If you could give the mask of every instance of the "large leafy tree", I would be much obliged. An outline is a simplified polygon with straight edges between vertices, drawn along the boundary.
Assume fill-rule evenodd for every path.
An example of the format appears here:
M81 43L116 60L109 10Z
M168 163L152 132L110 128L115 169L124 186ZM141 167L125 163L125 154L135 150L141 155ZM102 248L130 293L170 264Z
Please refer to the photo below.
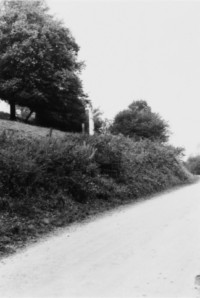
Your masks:
M81 123L85 118L83 100L84 94L79 76L82 65L77 58L79 47L76 42L71 33L63 24L48 13L48 9L44 1L40 0L10 0L1 2L0 13L0 98L10 104L11 108L11 118L15 119L15 106L28 107L31 112L36 112L38 120L41 122L45 115L57 114L56 118L63 117L70 127L75 121L75 126L81 127Z
M146 138L155 141L159 141L164 142L168 140L168 124L156 113L152 112L150 107L146 101L140 100L138 101L134 101L129 105L128 109L122 111L117 114L111 127L111 132L115 134L119 134L120 133L126 136L137 139Z

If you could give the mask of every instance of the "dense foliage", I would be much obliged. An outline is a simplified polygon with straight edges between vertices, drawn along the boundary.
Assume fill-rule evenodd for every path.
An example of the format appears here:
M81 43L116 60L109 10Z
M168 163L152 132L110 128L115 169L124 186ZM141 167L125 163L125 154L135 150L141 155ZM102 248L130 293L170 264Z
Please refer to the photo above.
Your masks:
M33 112L37 112L37 119L42 125L46 117L50 123L51 117L53 124L58 118L58 122L65 118L65 127L73 131L81 131L81 124L85 118L85 114L83 101L84 95L81 82L78 76L83 64L77 60L77 56L79 48L70 31L60 22L48 14L48 9L44 1L25 0L23 1L14 0L10 1L2 1L0 8L0 91L0 98L11 105L11 116L15 119L15 105L27 107Z
M196 155L198 156L189 157L186 163L185 164L185 165L191 173L195 174L196 175L200 175L200 155Z
M9 120L9 114L5 112L1 111L0 112L0 119Z
M68 135L62 139L23 139L16 135L7 135L3 133L0 138L0 197L14 198L15 202L21 202L25 199L28 203L34 196L41 203L44 197L49 197L43 203L54 204L54 196L60 196L64 201L69 196L80 202L84 202L100 198L108 200L112 200L118 197L122 200L130 196L131 200L166 188L175 185L182 183L188 179L188 173L183 167L179 159L180 154L179 150L169 146L165 146L148 140L136 142L121 136L103 135L93 137L78 135Z
M95 108L92 110L93 116L94 126L94 130L96 133L100 133L103 125L104 125L104 121L102 117L103 113L99 108Z
M125 110L118 113L115 118L111 129L112 133L117 134L121 133L126 136L133 138L137 140L142 139L149 139L155 141L159 141L164 142L168 140L168 124L156 113L152 112L146 101L141 100L139 101L133 101L131 105Z
M90 216L149 195L176 185L188 183L192 177L183 166L180 158L181 150L148 140L135 142L122 136L102 135L89 136L76 134L63 134L59 138L49 133L49 137L33 137L32 132L29 136L13 130L8 130L0 135L0 230L1 237L0 244L0 256L6 253L15 251L16 246L20 246L32 237L37 238L42 234L50 231L56 227L67 225L75 221L80 221Z

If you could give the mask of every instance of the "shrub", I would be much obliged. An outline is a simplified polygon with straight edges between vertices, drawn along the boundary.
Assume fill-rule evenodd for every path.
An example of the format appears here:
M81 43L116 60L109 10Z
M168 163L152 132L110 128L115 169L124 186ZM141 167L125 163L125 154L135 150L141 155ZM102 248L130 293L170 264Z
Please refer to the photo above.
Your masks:
M200 155L196 155L198 156L190 157L189 157L186 163L185 164L185 165L187 168L191 173L196 175L200 175Z
M11 119L10 118L10 114L2 111L0 111L0 119L7 120Z
M180 160L181 150L168 146L146 140L136 142L120 135L116 136L106 135L92 136L76 134L66 134L66 137L56 139L52 136L42 139L29 137L24 138L22 133L10 132L8 131L0 134L0 212L2 224L0 228L1 237L0 246L0 256L6 253L10 253L29 239L36 238L45 233L51 231L55 228L70 224L76 221L80 221L90 216L115 207L179 184L189 182L190 176Z
M180 150L169 146L147 140L140 141L136 142L123 136L103 135L89 137L91 136L76 134L67 134L65 138L55 139L51 138L41 139L21 138L16 134L9 135L4 133L0 135L0 197L9 198L9 206L14 210L20 210L24 208L24 213L26 214L35 212L32 206L40 208L52 208L64 205L67 197L71 197L76 201L80 203L86 203L96 199L113 201L118 200L124 201L128 198L133 199L153 193L184 182L188 181L189 177L188 173L181 163L180 156ZM15 209L13 206L14 201Z
M12 197L22 197L25 195L35 195L44 191L55 193L61 189L70 192L75 198L78 197L78 192L85 196L86 196L86 187L90 180L89 178L95 175L98 170L96 165L92 161L92 148L77 143L76 139L73 141L68 140L68 141L48 139L43 140L29 139L28 140L15 138L14 136L10 137L1 136L0 145L2 144L0 152L0 166L1 182L0 189L1 195L6 194Z
M138 197L152 193L183 182L189 180L189 174L183 166L181 160L182 149L167 145L163 145L157 142L153 142L149 140L145 140L136 142L129 138L123 137L122 135L118 136L107 135L107 136L94 137L91 141L93 145L97 150L95 155L95 159L99 166L101 174L110 176L118 183L126 185L129 189L133 197Z

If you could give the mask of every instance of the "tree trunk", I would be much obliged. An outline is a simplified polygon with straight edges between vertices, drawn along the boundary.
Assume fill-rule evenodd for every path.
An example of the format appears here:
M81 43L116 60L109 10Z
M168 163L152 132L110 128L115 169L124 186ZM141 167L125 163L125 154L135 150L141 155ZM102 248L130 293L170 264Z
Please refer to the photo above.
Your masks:
M16 106L14 102L11 102L10 105L10 120L16 120Z

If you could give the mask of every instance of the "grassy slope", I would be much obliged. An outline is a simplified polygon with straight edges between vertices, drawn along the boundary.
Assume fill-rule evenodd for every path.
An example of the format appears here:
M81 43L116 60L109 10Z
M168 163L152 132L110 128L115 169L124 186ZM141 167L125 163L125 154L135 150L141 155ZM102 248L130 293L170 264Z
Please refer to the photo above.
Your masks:
M55 229L72 223L80 221L112 208L109 202L100 202L100 204L93 203L93 205L83 205L70 201L71 207L68 211L63 212L62 207L54 212L53 214L48 212L38 213L37 218L20 218L11 212L5 213L0 211L0 232L1 235L0 240L0 258L11 254L15 252L31 241L35 241ZM59 138L65 137L66 133L55 129L51 132L48 128L30 125L14 121L4 120L0 120L0 134L4 131L8 134L16 134L23 138L41 138L48 137L50 133L52 137Z
M5 130L11 133L14 132L24 137L45 137L49 135L50 131L50 129L42 127L36 126L31 125L18 122L14 121L4 120L0 120L0 133ZM54 137L62 137L66 134L64 132L57 130L53 130L52 135Z
M0 257L15 252L18 247L23 247L27 240L32 240L51 229L47 227L48 220L45 216L43 222L39 221L37 226L35 226L35 222L30 219L25 219L19 222L19 218L11 214L5 213L0 213L0 226L3 226L3 230L1 230L2 234L0 240ZM46 128L22 123L15 121L4 120L0 119L0 134L4 131L9 134L13 134L14 133L24 138L41 138L49 136L50 129ZM52 130L52 137L63 137L66 133L56 130ZM8 235L7 231L13 231L12 237ZM27 227L26 232L25 227Z
M67 202L67 208L64 209L62 205L51 213L48 209L43 211L39 210L33 217L20 217L11 212L0 212L0 231L1 235L0 242L0 257L16 251L16 249L23 246L31 240L34 240L51 231L58 227L66 226L76 221L80 221L99 213L113 208L123 204L130 203L130 200L124 200L123 202L117 201L110 202L105 200L93 201L89 203L83 204L74 201L69 198ZM46 137L50 134L50 129L46 128L28 125L17 122L13 122L6 120L0 120L0 133L3 131L16 134L23 138L41 138ZM57 130L53 130L52 137L61 138L67 134Z

